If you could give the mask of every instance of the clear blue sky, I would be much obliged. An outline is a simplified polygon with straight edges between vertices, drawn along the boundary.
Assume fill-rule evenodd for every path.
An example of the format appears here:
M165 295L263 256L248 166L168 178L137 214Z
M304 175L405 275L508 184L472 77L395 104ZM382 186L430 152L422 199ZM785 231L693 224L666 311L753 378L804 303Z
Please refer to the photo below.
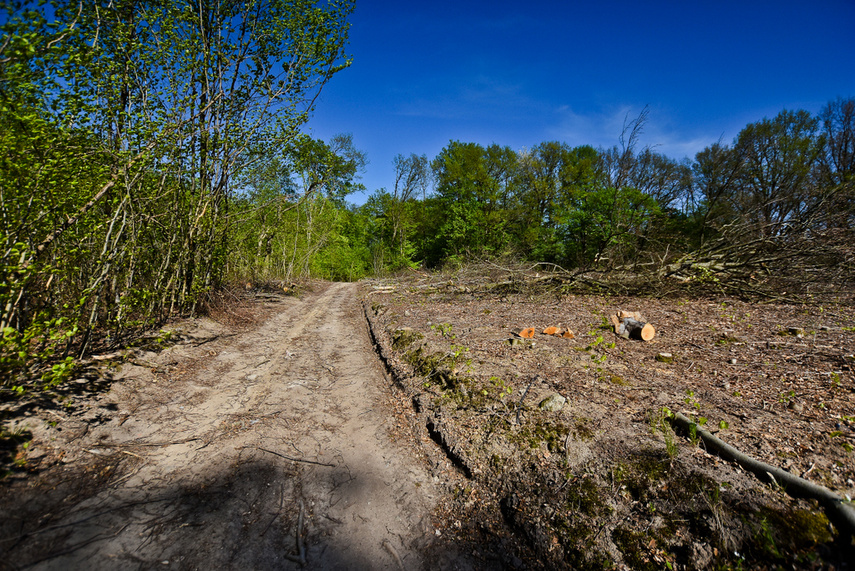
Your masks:
M349 197L360 205L374 189L394 186L393 156L425 153L431 160L450 140L506 145L516 150L552 140L607 148L617 143L627 113L632 119L648 104L649 116L641 142L675 159L690 157L721 137L728 144L746 124L776 115L782 109L805 109L815 114L830 99L855 96L855 0L575 1L357 0L350 37L353 66L334 77L324 90L306 132L325 140L337 133L352 133L355 146L366 153L370 162L362 179L367 195Z

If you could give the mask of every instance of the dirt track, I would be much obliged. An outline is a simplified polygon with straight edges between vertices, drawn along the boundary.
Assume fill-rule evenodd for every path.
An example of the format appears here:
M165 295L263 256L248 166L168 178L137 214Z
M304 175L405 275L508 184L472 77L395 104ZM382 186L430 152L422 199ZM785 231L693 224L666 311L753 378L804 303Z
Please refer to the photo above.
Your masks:
M173 324L167 350L106 355L51 399L22 401L5 413L33 432L28 450L18 446L17 468L0 483L0 569L161 568L198 569L298 569L302 548L306 569L550 569L849 568L846 541L815 503L794 498L696 446L690 435L673 432L665 422L665 409L704 416L725 440L759 459L851 497L855 435L852 365L855 317L845 303L826 313L799 306L749 304L732 300L692 300L561 295L551 291L479 293L448 280L414 278L358 285L316 283L296 297L258 292L251 304L224 304L217 321L202 319ZM657 328L657 339L647 344L615 338L605 315L617 308L642 308ZM572 324L577 338L508 339L521 326L552 323ZM566 399L558 411L541 406L554 393ZM791 336L783 326L802 326L806 336ZM660 362L659 353L671 353L673 362ZM9 452L0 448L0 459L9 465ZM252 313L254 325L238 325Z
M52 411L45 419L29 424L34 436L26 459L36 472L0 487L4 516L0 529L0 567L43 569L192 568L297 569L302 545L309 569L421 569L420 549L436 535L429 518L439 492L434 479L404 443L390 441L389 385L371 349L353 284L321 284L302 298L271 298L272 317L257 329L239 334L208 320L191 321L178 329L182 341L162 352L139 354L122 367L110 391L71 416ZM304 521L299 545L296 539L302 502Z

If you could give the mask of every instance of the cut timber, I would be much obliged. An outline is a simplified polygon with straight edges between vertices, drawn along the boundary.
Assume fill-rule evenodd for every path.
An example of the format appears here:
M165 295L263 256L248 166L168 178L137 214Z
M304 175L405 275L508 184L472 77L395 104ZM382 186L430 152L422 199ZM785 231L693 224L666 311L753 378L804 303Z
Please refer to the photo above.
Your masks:
M533 338L535 333L535 329L533 328L526 328L519 332L519 336L523 338L529 339Z
M627 338L645 341L651 341L655 336L655 329L651 324L638 321L632 318L627 318L622 321L622 326Z
M571 339L575 338L575 336L572 331L571 332L569 329L564 331L561 335L561 337L569 339Z
M550 327L546 327L543 331L543 334L548 335L555 335L559 333L559 328L558 328L554 326L548 326Z
M610 320L614 327L615 334L628 339L633 339L645 341L651 341L655 336L656 332L654 326L645 322L641 314L637 312L619 311L617 314L610 316Z

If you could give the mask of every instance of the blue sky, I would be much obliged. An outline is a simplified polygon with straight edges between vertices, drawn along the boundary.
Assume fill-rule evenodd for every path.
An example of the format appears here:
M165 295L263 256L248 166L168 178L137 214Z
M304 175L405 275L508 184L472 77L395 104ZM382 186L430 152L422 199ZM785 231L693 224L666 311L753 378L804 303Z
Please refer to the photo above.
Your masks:
M785 109L805 109L815 114L830 99L855 96L855 0L703 1L465 1L357 0L348 47L354 63L326 85L306 132L325 141L337 133L352 133L355 146L366 153L370 162L362 179L367 195L349 197L359 205L377 188L394 186L393 156L425 153L431 160L450 140L506 145L516 150L552 140L606 147L617 144L625 117L634 118L647 105L650 111L641 142L675 159L689 157L721 138L729 143L744 126Z

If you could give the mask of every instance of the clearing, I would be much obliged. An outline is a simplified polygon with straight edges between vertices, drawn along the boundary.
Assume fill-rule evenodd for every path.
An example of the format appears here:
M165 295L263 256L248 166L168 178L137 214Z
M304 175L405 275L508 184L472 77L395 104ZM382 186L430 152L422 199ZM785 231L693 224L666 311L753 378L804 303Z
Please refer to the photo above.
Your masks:
M64 396L65 406L51 408L49 401L23 401L7 412L30 446L16 451L15 467L0 488L5 517L0 524L0 567L44 569L93 568L534 569L846 568L848 541L814 500L798 499L706 451L694 436L672 428L671 412L683 413L748 455L846 496L855 495L855 311L846 303L829 307L747 303L729 299L661 299L573 295L548 282L510 284L500 275L487 284L413 274L409 278L353 284L311 283L298 297L261 292L243 309L257 315L254 324L198 319L178 323L154 341L167 347L159 351L135 350L97 360ZM658 332L650 343L614 336L608 317L619 310L640 311ZM574 339L541 334L547 326L572 329ZM534 326L534 339L518 339L513 333Z

